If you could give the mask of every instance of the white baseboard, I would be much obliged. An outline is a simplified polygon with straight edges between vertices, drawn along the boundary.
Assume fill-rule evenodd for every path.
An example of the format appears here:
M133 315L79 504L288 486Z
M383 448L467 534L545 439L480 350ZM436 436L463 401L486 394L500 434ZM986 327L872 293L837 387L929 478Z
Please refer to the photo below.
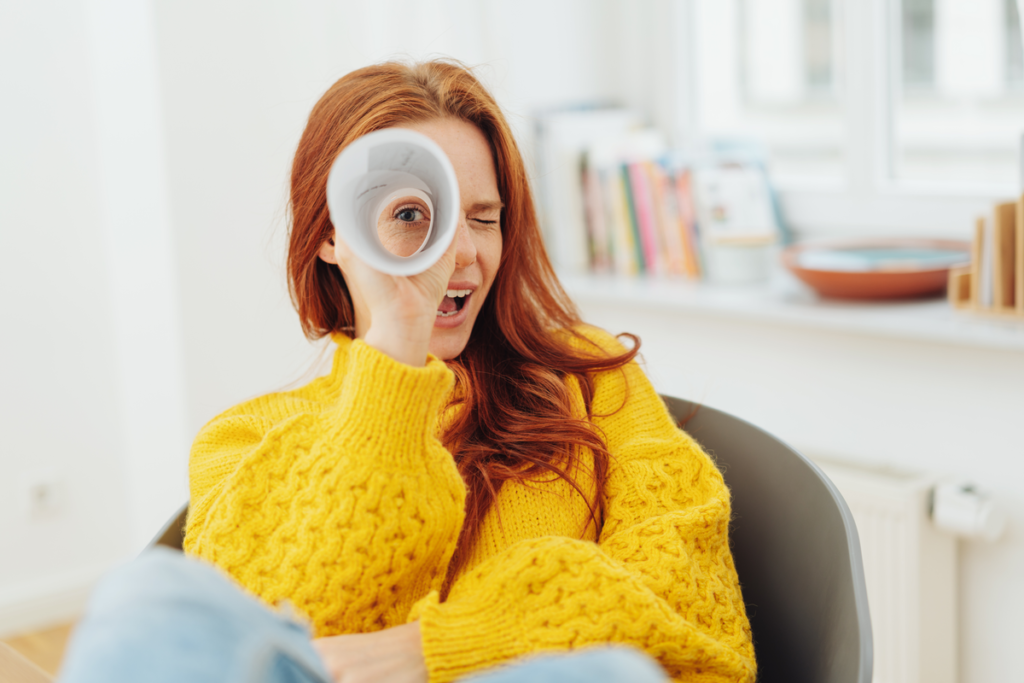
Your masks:
M0 639L75 620L83 614L90 594L101 577L119 562L113 561L104 564L87 566L71 571L63 572L13 585L0 586Z

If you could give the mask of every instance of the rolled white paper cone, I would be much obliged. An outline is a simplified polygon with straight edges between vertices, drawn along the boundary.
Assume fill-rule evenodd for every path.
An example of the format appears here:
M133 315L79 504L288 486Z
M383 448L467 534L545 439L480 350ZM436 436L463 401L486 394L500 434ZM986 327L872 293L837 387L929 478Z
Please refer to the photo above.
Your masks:
M334 162L327 183L327 203L336 233L362 261L381 272L405 276L417 274L429 268L445 253L455 236L460 208L458 183L453 167L441 148L430 138L410 130L393 128L373 132L359 138L346 147ZM384 199L396 192L408 192L410 188L424 193L432 205L431 226L427 238L416 253L407 257L397 256L386 249L378 237L377 220Z

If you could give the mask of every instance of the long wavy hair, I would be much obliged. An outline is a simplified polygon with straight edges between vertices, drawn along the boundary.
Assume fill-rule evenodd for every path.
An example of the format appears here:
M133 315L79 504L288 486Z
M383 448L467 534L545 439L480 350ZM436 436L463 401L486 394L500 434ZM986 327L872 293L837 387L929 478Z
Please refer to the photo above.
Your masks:
M636 355L640 341L630 334L633 348L619 355L604 352L573 329L582 323L577 310L559 283L543 246L524 164L507 122L491 95L464 66L444 60L413 64L389 62L359 69L338 80L314 106L295 155L291 176L288 270L290 291L306 335L313 340L337 331L349 334L355 323L352 301L339 268L318 258L319 249L334 233L326 202L326 181L333 162L345 145L372 131L430 119L457 118L477 126L490 141L503 208L500 221L504 246L495 280L463 352L448 363L457 376L453 402L462 407L441 440L452 453L467 487L465 521L448 576L450 580L465 563L485 516L504 481L535 479L544 473L562 478L584 498L598 531L603 514L603 493L610 456L602 435L591 423L595 373L622 367ZM592 472L598 495L591 501L575 479L588 449L593 455ZM586 415L573 414L569 379L574 377L582 393ZM573 346L572 335L585 342Z

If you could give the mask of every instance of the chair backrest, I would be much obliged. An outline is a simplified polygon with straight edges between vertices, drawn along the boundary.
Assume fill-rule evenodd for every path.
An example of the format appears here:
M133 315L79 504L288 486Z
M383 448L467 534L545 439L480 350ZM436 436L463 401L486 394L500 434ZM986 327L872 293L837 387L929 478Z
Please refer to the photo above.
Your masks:
M186 502L168 521L153 538L147 547L151 547L159 545L171 548L179 551L183 549L183 544L185 533L185 527L188 510L188 502Z
M760 683L870 683L872 676L872 636L859 540L854 520L841 494L817 466L770 434L738 418L718 410L668 396L662 396L672 415L716 460L732 493L731 545L753 633Z

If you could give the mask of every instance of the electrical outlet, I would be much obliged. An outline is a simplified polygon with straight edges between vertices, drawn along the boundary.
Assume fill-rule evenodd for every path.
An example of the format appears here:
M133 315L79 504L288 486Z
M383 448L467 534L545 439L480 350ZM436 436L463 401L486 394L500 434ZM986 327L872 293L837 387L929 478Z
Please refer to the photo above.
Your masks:
M25 473L21 479L21 487L24 511L27 517L32 520L44 520L59 516L63 511L65 504L65 488L63 478L56 470L48 469Z

